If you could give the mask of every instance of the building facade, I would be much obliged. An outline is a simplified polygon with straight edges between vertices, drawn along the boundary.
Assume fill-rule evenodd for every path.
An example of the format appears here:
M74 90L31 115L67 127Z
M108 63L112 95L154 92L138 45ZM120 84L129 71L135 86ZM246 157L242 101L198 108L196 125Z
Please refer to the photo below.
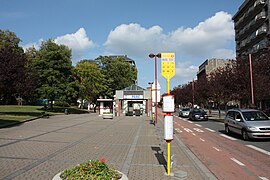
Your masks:
M227 65L232 63L232 60L228 60L220 59L212 58L214 59L208 59L202 63L199 67L199 71L197 73L197 78L198 80L203 77L208 77L211 73L216 71L219 68L225 67Z
M240 57L243 55L258 53L260 49L264 48L269 44L268 40L270 27L269 22L269 13L270 15L269 2L270 0L245 0L243 4L239 8L237 12L233 17L235 33L236 49L236 57Z

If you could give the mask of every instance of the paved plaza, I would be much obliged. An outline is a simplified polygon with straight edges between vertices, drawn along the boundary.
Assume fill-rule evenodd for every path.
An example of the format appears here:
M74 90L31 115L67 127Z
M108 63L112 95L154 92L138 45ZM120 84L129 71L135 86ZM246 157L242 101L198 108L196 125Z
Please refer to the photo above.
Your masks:
M181 140L175 137L171 144L172 165L171 176L166 176L167 154L167 144L163 139L163 122L159 119L157 126L150 124L150 118L145 116L139 117L132 117L122 116L111 119L103 119L95 113L77 115L73 114L52 116L48 119L42 118L13 126L0 129L0 179L33 180L48 180L52 179L54 175L63 170L91 159L100 159L104 158L107 163L126 174L130 180L141 180L192 179L196 180L201 179L216 179L209 171L188 149Z

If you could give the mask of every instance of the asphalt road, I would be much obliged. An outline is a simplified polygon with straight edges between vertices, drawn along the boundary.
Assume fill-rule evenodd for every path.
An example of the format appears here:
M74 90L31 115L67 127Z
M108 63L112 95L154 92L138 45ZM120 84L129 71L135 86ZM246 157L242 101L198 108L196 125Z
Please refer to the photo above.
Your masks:
M270 140L261 140L243 141L240 135L226 135L224 129L224 125L222 122L209 120L210 121L190 121L186 118L181 118L177 116L174 119L174 125L175 135L179 137L185 144L210 170L213 173L220 179L270 179L269 171L270 163Z

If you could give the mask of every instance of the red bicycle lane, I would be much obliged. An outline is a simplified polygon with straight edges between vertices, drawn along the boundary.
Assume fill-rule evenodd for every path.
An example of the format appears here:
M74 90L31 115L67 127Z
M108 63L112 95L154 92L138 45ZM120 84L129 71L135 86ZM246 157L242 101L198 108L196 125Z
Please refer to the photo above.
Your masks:
M174 124L175 136L181 140L208 168L218 179L261 179L266 180L270 178L269 174L270 160L268 155L263 154L245 146L241 143L224 138L220 134L204 128L199 125L194 123L190 121L185 121L177 117L174 117Z

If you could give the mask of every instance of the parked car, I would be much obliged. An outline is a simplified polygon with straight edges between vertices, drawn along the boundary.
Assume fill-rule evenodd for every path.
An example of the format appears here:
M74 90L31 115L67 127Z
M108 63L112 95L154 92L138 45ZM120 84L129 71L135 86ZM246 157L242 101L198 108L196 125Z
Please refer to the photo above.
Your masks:
M192 120L206 120L206 121L208 120L208 116L206 112L202 109L198 109L194 108L196 109L192 109L189 114L189 119Z
M265 113L259 110L251 109L232 109L227 112L227 113L224 120L225 130L227 134L231 133L232 132L242 135L243 140L248 140L251 138L270 138L270 120Z
M191 109L189 108L182 108L184 109L180 109L179 114L180 117L188 117Z

